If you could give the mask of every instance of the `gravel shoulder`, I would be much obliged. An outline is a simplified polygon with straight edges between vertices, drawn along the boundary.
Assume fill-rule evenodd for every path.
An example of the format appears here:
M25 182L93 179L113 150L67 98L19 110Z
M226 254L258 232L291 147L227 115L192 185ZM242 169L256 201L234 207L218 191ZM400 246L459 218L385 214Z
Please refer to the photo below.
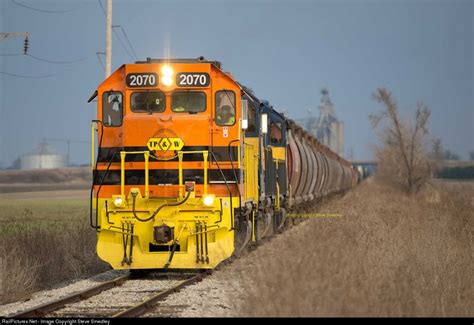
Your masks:
M145 314L144 317L233 317L244 316L241 311L242 307L242 302L248 294L248 290L253 287L250 279L244 275L248 273L260 269L259 262L277 257L279 247L289 241L299 237L301 233L305 231L305 223L299 223L282 233L274 236L268 239L257 247L249 251L243 252L241 256L221 265L214 271L212 275L205 277L202 281L184 288L158 304L156 308ZM271 276L271 270L268 270L268 276Z
M86 279L72 281L59 284L56 288L39 291L32 294L30 299L3 305L0 306L0 317L4 317L48 302L59 299L68 295L91 288L102 282L106 282L126 274L127 272L111 270Z

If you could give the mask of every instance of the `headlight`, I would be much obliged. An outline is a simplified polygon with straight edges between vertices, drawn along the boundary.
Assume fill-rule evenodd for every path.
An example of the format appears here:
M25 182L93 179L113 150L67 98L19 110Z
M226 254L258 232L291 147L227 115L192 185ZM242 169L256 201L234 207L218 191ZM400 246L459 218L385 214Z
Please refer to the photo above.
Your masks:
M173 70L170 65L163 65L161 68L161 81L163 84L164 85L168 87L172 85L173 83L172 74L173 76Z
M172 76L168 76L164 75L163 77L162 75L161 81L163 85L167 86L171 86L173 82L172 78L170 77Z
M167 76L171 77L172 73L173 75L173 71L171 67L172 66L167 65L163 65L161 69L161 72L163 76Z
M117 207L121 207L123 204L124 203L122 197L118 197L114 198L114 202L113 200L115 206Z
M213 205L214 203L214 196L212 195L207 195L203 197L203 203L204 205L209 207Z

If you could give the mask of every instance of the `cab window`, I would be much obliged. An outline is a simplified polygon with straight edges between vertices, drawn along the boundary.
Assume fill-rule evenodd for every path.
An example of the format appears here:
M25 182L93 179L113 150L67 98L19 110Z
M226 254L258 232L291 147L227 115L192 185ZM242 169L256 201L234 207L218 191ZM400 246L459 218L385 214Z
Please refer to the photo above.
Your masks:
M235 124L235 92L228 90L224 90L216 92L215 109L215 117L216 115L215 121L217 125L222 126L229 126Z
M282 135L282 126L280 122L272 122L270 125L270 133L271 143L277 145L277 144L281 144L283 140Z
M171 103L171 108L173 112L184 112L193 113L202 112L206 110L206 96L204 92L177 91L172 94Z
M102 98L102 120L104 126L114 127L122 125L123 109L123 98L122 93L113 91L104 92Z
M130 99L130 105L131 111L136 112L142 112L153 113L164 112L166 105L166 97L164 93L160 91L148 91L146 92L133 92Z
M256 114L255 107L252 101L249 101L248 110L248 127L246 132L250 133L254 133L257 131L256 122Z

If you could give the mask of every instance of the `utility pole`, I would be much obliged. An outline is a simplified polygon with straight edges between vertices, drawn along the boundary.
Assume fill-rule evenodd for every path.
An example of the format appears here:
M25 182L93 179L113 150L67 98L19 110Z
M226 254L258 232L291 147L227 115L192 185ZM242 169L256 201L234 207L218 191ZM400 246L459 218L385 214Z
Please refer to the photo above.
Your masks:
M112 55L112 0L107 0L106 22L106 56L105 73L105 77L108 78L109 77L111 73Z

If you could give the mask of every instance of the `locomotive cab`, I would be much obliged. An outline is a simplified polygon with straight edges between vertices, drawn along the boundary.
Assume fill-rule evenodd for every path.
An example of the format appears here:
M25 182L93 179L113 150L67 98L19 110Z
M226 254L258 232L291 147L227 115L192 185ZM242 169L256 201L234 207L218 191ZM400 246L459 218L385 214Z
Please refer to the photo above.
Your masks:
M97 250L99 257L116 269L127 268L136 269L151 268L212 268L234 252L234 211L241 203L238 199L242 179L240 170L241 126L240 88L230 75L222 71L219 62L202 60L148 60L144 62L122 65L97 88L98 105L97 118L94 122L97 133L97 158L94 168L92 203L91 222L98 232Z
M91 190L90 223L97 231L97 254L115 269L212 269L235 253L239 252L251 241L257 241L278 231L287 223L286 210L311 207L322 196L348 189L355 184L355 173L349 163L318 142L315 137L293 122L277 112L267 101L261 100L248 88L236 82L232 76L222 70L219 62L200 59L149 60L123 65L97 87L97 119L93 121L92 136L93 185ZM95 142L97 142L97 155L95 160Z

